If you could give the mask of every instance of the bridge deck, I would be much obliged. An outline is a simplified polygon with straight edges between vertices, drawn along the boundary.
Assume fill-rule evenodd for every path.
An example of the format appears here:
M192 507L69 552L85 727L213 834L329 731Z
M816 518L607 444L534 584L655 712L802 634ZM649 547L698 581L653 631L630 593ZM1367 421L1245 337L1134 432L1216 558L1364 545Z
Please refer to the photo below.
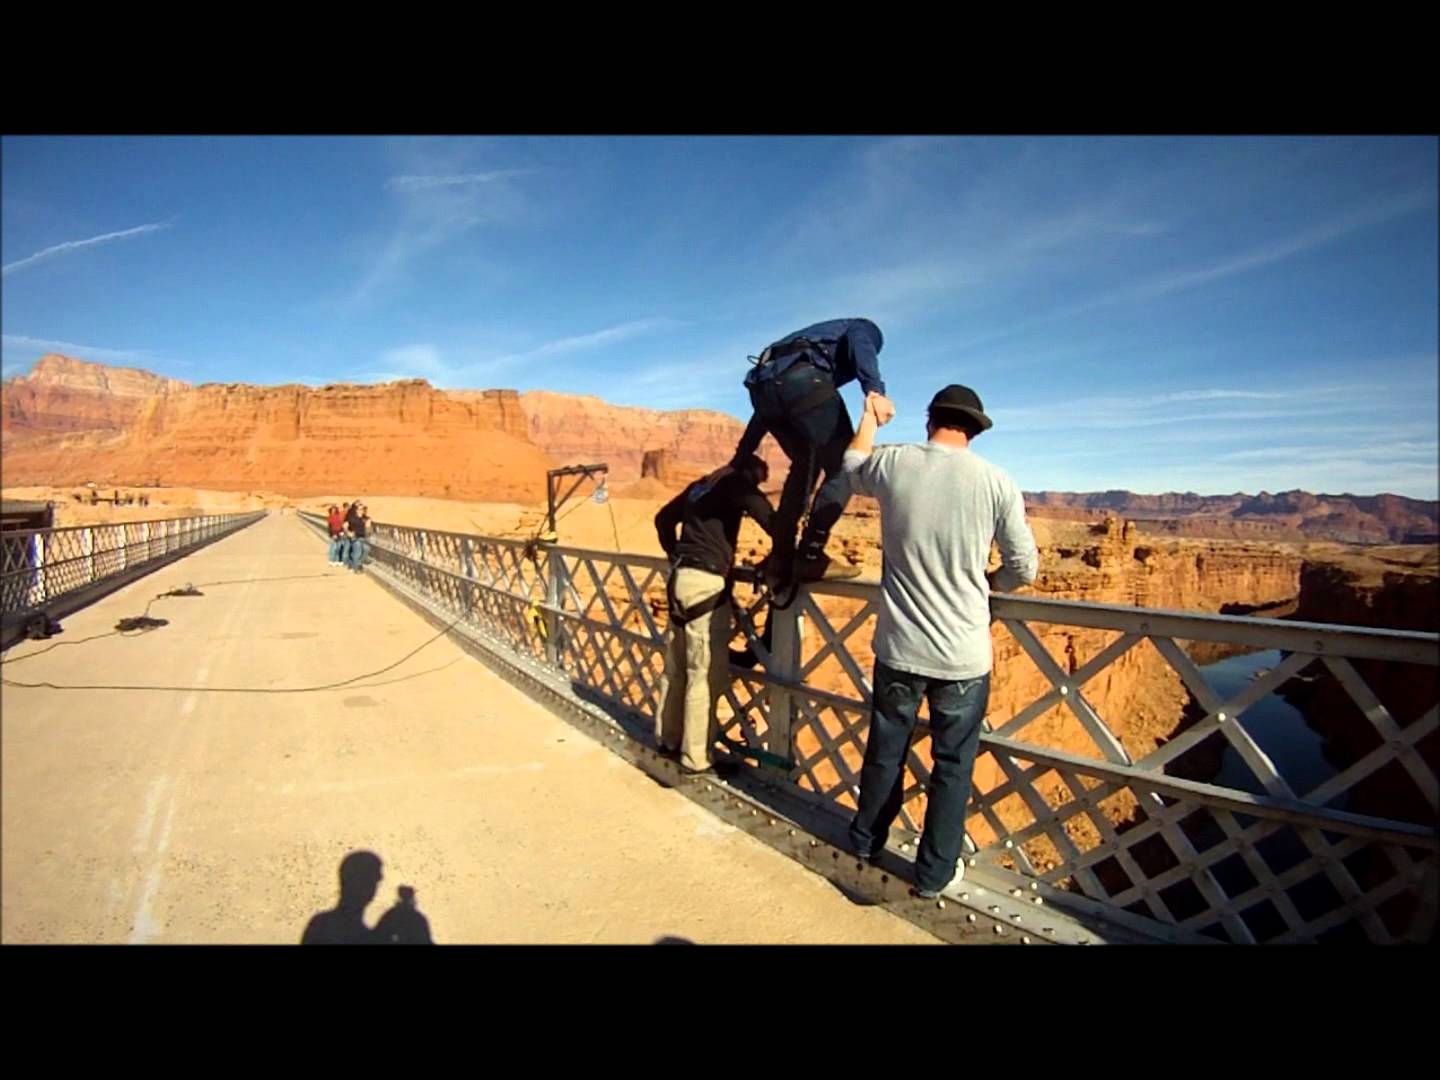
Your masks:
M373 923L402 883L412 885L438 942L648 943L670 935L700 942L933 943L934 937L880 908L857 906L824 880L629 766L494 676L368 578L325 566L323 548L296 518L271 516L68 617L61 636L12 648L3 665L3 942L283 943L297 941L310 916L335 905L338 862L351 849L371 849L383 859L385 880L366 914ZM188 583L205 595L157 600L149 612L169 625L127 637L111 632L118 619L142 614L152 596Z

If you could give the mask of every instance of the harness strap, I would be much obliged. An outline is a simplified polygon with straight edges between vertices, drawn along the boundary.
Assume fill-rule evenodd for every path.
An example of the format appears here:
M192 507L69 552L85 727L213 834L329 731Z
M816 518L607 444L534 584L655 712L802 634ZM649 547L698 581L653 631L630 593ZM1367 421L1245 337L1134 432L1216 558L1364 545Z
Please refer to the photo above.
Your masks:
M667 597L670 622L677 627L681 627L696 619L709 614L725 604L730 603L733 586L733 579L727 575L723 589L712 596L688 608L682 606L675 593L675 572L667 580Z

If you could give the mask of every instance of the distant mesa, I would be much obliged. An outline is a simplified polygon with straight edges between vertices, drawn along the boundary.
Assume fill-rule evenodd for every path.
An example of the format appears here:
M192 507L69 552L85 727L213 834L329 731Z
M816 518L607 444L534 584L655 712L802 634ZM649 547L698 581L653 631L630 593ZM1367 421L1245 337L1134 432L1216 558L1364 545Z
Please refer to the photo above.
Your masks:
M1440 519L1440 503L1387 494L1372 496L1315 494L1297 490L1275 493L1202 496L1193 493L1146 495L1114 490L1096 493L1026 492L1027 509L1034 515L1079 520L1099 520L1109 513L1143 523L1147 532L1195 537L1297 541L1326 540L1347 543L1412 543L1411 537L1436 533Z
M546 468L579 462L606 462L616 493L657 498L729 461L743 429L742 419L708 409L660 410L614 405L592 396L501 389L440 391L419 378L378 385L339 382L321 387L206 383L199 386L142 371L51 354L0 387L3 484L162 484L224 490L267 490L294 497L340 490L459 499L530 502L543 500ZM1440 503L1387 494L1368 496L1316 494L1302 491L1205 496L1191 492L1148 495L1114 490L1093 493L1029 492L1024 497L1033 516L1099 522L1109 513L1142 523L1151 535L1377 544L1425 541L1440 534ZM786 457L768 436L761 447L777 487L789 468Z

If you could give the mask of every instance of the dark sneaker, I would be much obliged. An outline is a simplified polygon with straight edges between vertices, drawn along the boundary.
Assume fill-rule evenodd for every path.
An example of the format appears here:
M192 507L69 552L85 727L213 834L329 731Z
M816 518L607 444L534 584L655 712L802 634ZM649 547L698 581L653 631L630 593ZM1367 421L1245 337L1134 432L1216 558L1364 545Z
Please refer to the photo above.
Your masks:
M942 895L944 889L961 881L964 876L964 864L962 859L957 865L955 874L946 884L937 889L923 888L917 884L911 891L911 895L924 899L934 899Z

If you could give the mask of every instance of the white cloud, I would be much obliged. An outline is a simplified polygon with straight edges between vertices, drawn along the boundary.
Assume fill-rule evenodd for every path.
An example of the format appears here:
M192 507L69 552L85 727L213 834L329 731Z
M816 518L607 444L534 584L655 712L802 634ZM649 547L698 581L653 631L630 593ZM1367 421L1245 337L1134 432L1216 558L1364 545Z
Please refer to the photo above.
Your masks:
M1433 463L1440 454L1440 444L1435 441L1403 441L1365 444L1349 442L1338 444L1274 446L1227 452L1218 455L1217 460L1243 462L1269 462L1302 466L1344 464L1354 462L1394 461L1398 459L1421 458Z
M448 175L402 175L390 177L386 184L387 189L394 191L411 192L440 188L465 186L488 183L497 180L529 174L535 171L528 169L509 169L480 173L472 173Z
M132 364L149 362L149 355L143 351L106 348L69 342L5 334L0 341L5 349L28 355L37 356L48 353L57 353L75 358L101 362Z
M3 266L3 276L7 276L20 269L46 259L103 243L143 235L171 227L168 223L152 223L124 230L109 233L81 240L67 241L42 250L25 258Z
M590 333L558 339L522 353L502 359L509 361L516 361L539 358L617 343L662 329L675 328L684 325L681 321L667 318L648 318L631 321Z
M957 352L1020 334L1035 327L1120 305L1141 303L1263 268L1320 248L1347 235L1399 218L1431 206L1435 200L1434 191L1418 190L1405 195L1353 210L1349 213L1281 240L1264 245L1197 267L1158 276L1104 293L1076 303L1064 305L1031 319L1019 321L1005 328L980 334L953 346Z
M380 358L381 367L361 376L370 381L394 381L400 379L423 378L440 388L473 388L476 381L524 363L616 344L660 330L686 325L678 320L661 317L654 317L629 321L588 333L555 339L522 352L475 360L453 358L432 343L414 343L387 350Z
M1006 431L1035 431L1073 428L1091 430L1126 429L1199 423L1218 424L1328 415L1365 411L1366 387L1338 385L1275 390L1216 387L1179 390L1154 395L1075 398L1036 406L998 407L987 410ZM1198 412L1175 412L1175 407L1225 401L1275 403L1280 408L1245 408Z
M503 169L479 172L440 169L408 172L390 177L384 186L398 196L401 216L349 297L348 306L354 308L400 278L410 265L426 254L450 244L481 225L516 221L523 217L527 204L523 193L513 180L535 171L528 169ZM413 165L435 164L421 161L426 152L411 148Z

